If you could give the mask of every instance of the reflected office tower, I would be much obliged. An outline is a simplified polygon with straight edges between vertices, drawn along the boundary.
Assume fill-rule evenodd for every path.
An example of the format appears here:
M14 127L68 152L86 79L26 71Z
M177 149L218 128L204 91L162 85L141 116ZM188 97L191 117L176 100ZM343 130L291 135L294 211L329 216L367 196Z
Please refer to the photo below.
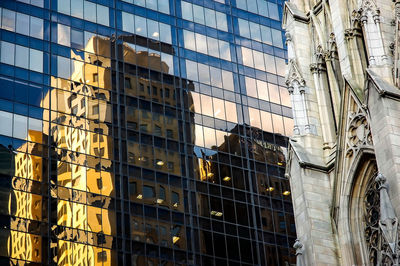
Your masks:
M110 69L109 60L105 60L96 55L105 55L110 52L110 40L92 36L88 41L84 52L80 53L71 52L71 57L76 59L71 66L71 76L67 79L52 77L52 86L57 88L50 91L44 98L44 103L50 103L50 116L53 122L50 128L52 145L57 158L55 173L50 179L52 204L56 205L56 209L52 209L52 221L56 224L51 228L56 238L52 241L51 250L53 261L59 265L91 264L112 265L116 258L112 251L113 236L115 236L115 214L111 202L115 192L114 177L112 173L113 143L111 137L111 127L110 80ZM97 66L104 66L100 71Z
M0 246L0 264L85 265L293 265L295 235L290 190L284 174L287 140L293 126L289 95L284 83L283 71L287 57L281 27L282 1L251 0L122 0L104 1L82 0L18 0L0 2Z
M28 130L28 139L15 151L8 151L14 155L14 163L15 175L12 180L12 185L13 189L10 194L9 203L9 214L14 216L10 222L10 226L11 230L7 245L10 257L21 260L40 262L42 254L42 237L37 229L38 222L42 221L42 195L34 194L42 181L43 161L41 157L34 155L38 146L31 142L42 143L42 132L33 130ZM20 232L21 228L25 228L25 232Z

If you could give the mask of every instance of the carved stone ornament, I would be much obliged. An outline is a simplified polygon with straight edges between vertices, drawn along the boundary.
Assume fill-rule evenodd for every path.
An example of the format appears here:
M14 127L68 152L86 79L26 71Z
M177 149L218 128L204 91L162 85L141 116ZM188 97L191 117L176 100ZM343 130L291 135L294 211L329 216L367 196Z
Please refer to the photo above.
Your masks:
M302 243L301 243L299 239L296 239L295 243L294 243L293 247L296 251L296 266L305 266L304 259L302 255L303 255L304 247Z
M371 180L365 193L364 202L365 240L366 240L369 263L371 265L399 265L399 258L400 252L398 242L399 226L398 221L388 194L388 186L386 182L386 178L380 173L375 177L377 178Z
M349 158L353 157L353 155L357 153L360 148L364 146L372 146L372 137L370 128L365 110L361 107L359 105L353 97L351 96L349 100L349 106L347 122L347 135L346 152L346 156Z
M381 211L380 217L379 224L382 231L385 239L388 243L390 247L392 252L395 253L397 248L398 234L398 221L396 216L391 202L387 190L387 186L386 179L380 172L374 180L379 184L378 188L380 192L380 213Z
M290 59L288 65L288 71L286 77L286 85L290 87L293 87L293 83L297 81L298 85L304 87L305 85L305 81L300 72L296 62L294 59Z
M363 19L366 19L368 11L369 12L371 12L372 17L375 23L381 22L380 21L380 11L376 4L374 0L363 0L360 7L359 12L361 16L361 21L363 21Z

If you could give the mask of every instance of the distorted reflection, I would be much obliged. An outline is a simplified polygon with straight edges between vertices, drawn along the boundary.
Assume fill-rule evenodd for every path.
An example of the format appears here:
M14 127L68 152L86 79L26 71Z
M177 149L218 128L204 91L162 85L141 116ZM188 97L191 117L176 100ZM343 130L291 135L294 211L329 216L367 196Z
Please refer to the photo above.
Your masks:
M130 18L136 25L124 25L140 35L108 38L88 33L75 33L67 26L58 25L58 44L69 46L73 43L85 50L71 49L70 57L58 56L52 58L57 75L51 77L51 88L46 92L40 105L43 110L43 121L22 115L0 111L0 119L10 127L0 128L0 134L14 137L21 141L9 147L0 146L0 174L11 176L11 190L1 190L0 202L9 209L0 210L0 214L12 215L9 226L1 235L7 246L0 254L14 259L41 263L51 256L51 263L59 265L116 265L118 261L116 246L120 247L123 238L129 254L131 245L135 252L130 258L133 265L172 265L176 257L196 248L202 253L257 264L252 258L251 252L242 247L251 247L250 227L257 225L261 231L275 232L274 224L278 224L283 235L287 231L285 213L270 210L271 203L282 208L284 200L290 202L290 191L287 180L280 178L285 162L284 144L275 145L271 132L283 134L293 120L273 113L242 105L235 93L234 73L189 60L182 61L186 66L188 81L174 76L174 50L171 44L154 41L163 39L161 24L136 16ZM230 60L229 43L184 31L187 48ZM245 84L248 96L271 102L290 105L278 86L246 77ZM265 57L253 56L254 51L243 47L242 54L248 53L247 63L262 69ZM251 209L260 209L262 225L253 220ZM194 222L201 228L186 228L190 211ZM42 233L41 222L50 227L49 232ZM27 65L23 58L18 57L18 64ZM113 53L119 61L111 60ZM245 115L248 123L241 123ZM149 34L152 40L142 37Z

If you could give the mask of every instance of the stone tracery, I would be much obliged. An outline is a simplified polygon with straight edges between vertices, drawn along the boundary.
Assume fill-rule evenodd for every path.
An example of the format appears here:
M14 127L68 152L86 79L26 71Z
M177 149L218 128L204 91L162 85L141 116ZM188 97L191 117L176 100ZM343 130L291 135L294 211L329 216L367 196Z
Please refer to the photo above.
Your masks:
M348 116L348 125L347 130L348 134L346 148L346 156L349 158L353 157L362 146L372 146L372 137L370 128L366 114L362 107L361 108L351 96L350 100Z
M364 231L365 240L367 245L367 250L368 260L371 265L398 265L399 254L398 238L399 226L391 203L387 193L387 185L385 177L379 173L375 178L371 178L365 193L364 204L364 220L365 224Z

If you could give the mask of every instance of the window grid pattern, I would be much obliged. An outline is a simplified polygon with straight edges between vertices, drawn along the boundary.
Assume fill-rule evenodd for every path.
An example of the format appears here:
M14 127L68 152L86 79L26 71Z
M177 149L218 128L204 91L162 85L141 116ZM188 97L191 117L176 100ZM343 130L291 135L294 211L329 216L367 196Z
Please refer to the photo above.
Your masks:
M1 230L0 242L10 243L9 249L0 250L0 258L15 263L33 262L37 263L127 265L137 264L252 265L284 265L295 262L291 246L296 236L288 181L284 176L286 144L292 123L290 104L284 85L282 70L286 54L276 42L264 42L255 35L243 36L233 29L239 18L225 11L231 7L221 0L203 7L204 15L214 9L227 17L226 28L216 28L211 24L173 16L160 10L160 1L124 1L134 5L117 1L116 8L103 6L104 1L71 1L50 11L52 20L43 19L43 37L39 38L13 30L2 28L0 76L0 124L5 126L0 128L0 173L6 181L0 184L1 199L0 218L5 225ZM195 49L188 47L183 34L190 31L195 35ZM85 15L85 2L96 10L96 15ZM107 23L98 17L107 8ZM38 61L32 52L41 52L42 62ZM259 65L257 52L262 53L263 66ZM2 8L12 11L13 7L3 3ZM251 55L251 59L243 57L242 50ZM42 6L31 0L36 9ZM19 36L15 44L11 36ZM178 8L186 1L177 1ZM82 10L74 9L83 3ZM28 5L25 0L18 5ZM44 0L43 8L50 2Z

